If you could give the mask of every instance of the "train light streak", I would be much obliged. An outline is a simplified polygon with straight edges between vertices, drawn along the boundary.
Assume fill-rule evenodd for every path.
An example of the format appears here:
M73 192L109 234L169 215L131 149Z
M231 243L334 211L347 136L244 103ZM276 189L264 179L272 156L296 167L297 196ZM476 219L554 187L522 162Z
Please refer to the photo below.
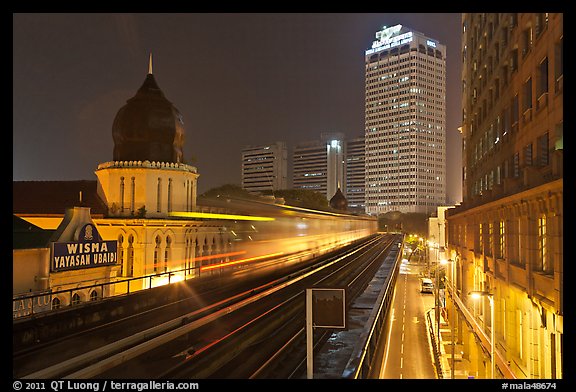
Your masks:
M199 256L192 259L192 261L202 261L215 259L228 257L239 256L248 252L244 249L243 251L239 251L224 253L203 256ZM174 266L178 267L182 266L183 260L172 260L167 263L163 261L158 262L153 264L155 270L163 269L166 265L166 267L170 267L170 271L174 269Z
M246 253L246 251L238 251L234 252L224 253L205 256L196 257L192 260L197 261L201 261L219 258L229 257L241 255Z
M169 212L168 215L172 217L186 218L207 219L233 220L256 221L273 221L276 219L271 217L253 216L245 215L223 214L213 213L191 212Z
M285 253L283 252L276 252L278 253L273 253L254 257L243 259L236 260L224 263L219 264L215 264L201 267L200 271L206 271L226 267L233 265L241 264L249 262L261 260L267 258L276 257Z

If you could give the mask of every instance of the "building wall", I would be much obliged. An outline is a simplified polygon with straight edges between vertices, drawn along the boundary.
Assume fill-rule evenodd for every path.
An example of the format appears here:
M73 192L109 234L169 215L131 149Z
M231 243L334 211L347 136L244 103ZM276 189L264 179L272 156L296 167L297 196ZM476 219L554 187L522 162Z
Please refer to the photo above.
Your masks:
M22 294L43 290L48 288L48 284L47 279L49 275L49 268L50 248L35 248L33 249L13 249L13 276L12 285L13 295Z
M166 217L172 211L194 211L196 206L197 186L198 175L195 167L183 164L150 162L121 162L115 161L100 164L95 173L98 178L98 195L107 203L109 215L126 217L139 215L139 208L145 208L147 217Z
M287 148L285 142L277 142L272 144L263 146L247 146L242 151L241 178L242 184L242 188L251 192L258 192L274 190L287 189Z
M363 213L365 212L365 141L364 137L347 140L346 143L346 189L341 189L348 201L348 208L352 210L357 210Z
M463 197L465 202L471 203L482 197L502 197L541 184L561 176L563 141L563 73L562 69L563 21L562 14L515 13L511 14L465 14L463 21L463 117Z
M334 195L339 187L345 195L346 189L346 148L344 134L336 132L322 132L320 140L304 142L297 144L293 153L293 185L295 189L306 189L316 191L323 194L329 201Z
M223 224L218 222L201 222L174 220L139 220L129 221L118 219L96 219L100 233L105 238L118 240L118 259L120 266L116 280L129 278L161 274L173 271L179 271L176 277L170 279L185 279L199 275L200 262L194 259L203 256L211 256L219 254L229 253L233 248L231 234L223 229ZM167 274L148 281L143 280L131 283L131 289L138 289L165 284L167 283ZM202 265L228 260L228 257L205 260ZM116 294L128 288L123 285L115 285Z
M72 296L76 295L79 302L89 301L92 295L100 298L157 286L168 283L168 272L179 271L170 277L171 281L186 279L199 276L200 266L229 260L229 256L211 257L215 255L230 253L234 247L231 232L223 230L224 224L220 221L207 222L158 219L92 218L103 240L118 240L118 265L103 267L97 267L57 272L50 272L50 248L13 250L13 295L39 293L46 291L66 291L52 297L58 299L60 306L68 306L73 300ZM29 308L29 301L23 304L15 303L14 314L20 316L25 315ZM124 281L134 278L148 277L156 274L163 275L151 278L133 280L129 283L99 286L96 285ZM35 218L25 218L33 223ZM204 255L204 260L196 260ZM96 287L78 288L93 285ZM241 233L241 229L237 228L236 232ZM51 309L49 304L44 310Z
M453 215L448 218L449 252L452 259L458 259L458 274L463 278L461 290L463 295L473 290L486 290L494 293L495 305L495 331L498 350L505 355L514 374L521 378L561 378L563 319L563 230L562 181L559 180L506 198ZM491 320L484 318L485 327L489 328ZM478 313L479 318L486 313Z
M452 206L438 206L435 216L427 218L428 224L428 239L427 243L428 247L428 257L429 265L432 265L437 262L444 259L448 259L446 248L448 246L446 235L447 228L446 211L451 208L455 208Z
M508 361L510 370L519 378L562 378L563 308L563 137L563 73L562 68L563 14L483 14L462 14L463 92L463 204L448 212L448 239L450 256L457 260L463 295L472 290L487 290L494 294L496 348ZM487 331L490 326L489 307L470 304Z

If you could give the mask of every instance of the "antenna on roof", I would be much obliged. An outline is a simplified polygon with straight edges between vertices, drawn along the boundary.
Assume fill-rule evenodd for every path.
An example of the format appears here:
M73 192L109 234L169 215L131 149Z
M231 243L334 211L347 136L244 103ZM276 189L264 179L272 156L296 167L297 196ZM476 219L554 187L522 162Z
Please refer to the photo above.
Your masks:
M152 70L152 53L150 53L149 56L149 65L148 74L152 74L153 73Z

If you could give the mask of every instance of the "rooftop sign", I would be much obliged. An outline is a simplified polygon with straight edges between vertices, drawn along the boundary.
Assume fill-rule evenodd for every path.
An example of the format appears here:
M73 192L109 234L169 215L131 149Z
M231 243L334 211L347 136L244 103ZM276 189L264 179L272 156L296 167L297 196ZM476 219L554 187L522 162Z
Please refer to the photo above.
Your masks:
M411 31L401 34L398 33L402 30L402 25L397 25L390 27L386 27L382 30L376 33L376 39L372 45L372 49L367 50L365 53L367 55L386 49L387 49L411 42L413 38L413 34Z

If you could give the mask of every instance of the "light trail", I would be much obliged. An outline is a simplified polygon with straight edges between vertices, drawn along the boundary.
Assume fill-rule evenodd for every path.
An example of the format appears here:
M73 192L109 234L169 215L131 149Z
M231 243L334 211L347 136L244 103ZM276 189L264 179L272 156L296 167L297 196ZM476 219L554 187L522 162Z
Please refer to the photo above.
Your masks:
M196 257L192 260L195 261L201 261L213 259L218 258L228 257L241 255L246 253L246 251L237 251L235 252L223 253L219 254L204 256Z
M273 253L254 257L243 259L236 260L224 263L218 264L214 264L202 267L201 267L200 271L205 271L220 268L227 267L231 265L235 265L264 259L279 256L283 254L283 252L276 252L278 253Z
M254 216L244 215L222 214L213 213L191 212L169 212L168 216L174 217L187 218L210 219L231 220L259 221L273 221L276 219L271 217Z

